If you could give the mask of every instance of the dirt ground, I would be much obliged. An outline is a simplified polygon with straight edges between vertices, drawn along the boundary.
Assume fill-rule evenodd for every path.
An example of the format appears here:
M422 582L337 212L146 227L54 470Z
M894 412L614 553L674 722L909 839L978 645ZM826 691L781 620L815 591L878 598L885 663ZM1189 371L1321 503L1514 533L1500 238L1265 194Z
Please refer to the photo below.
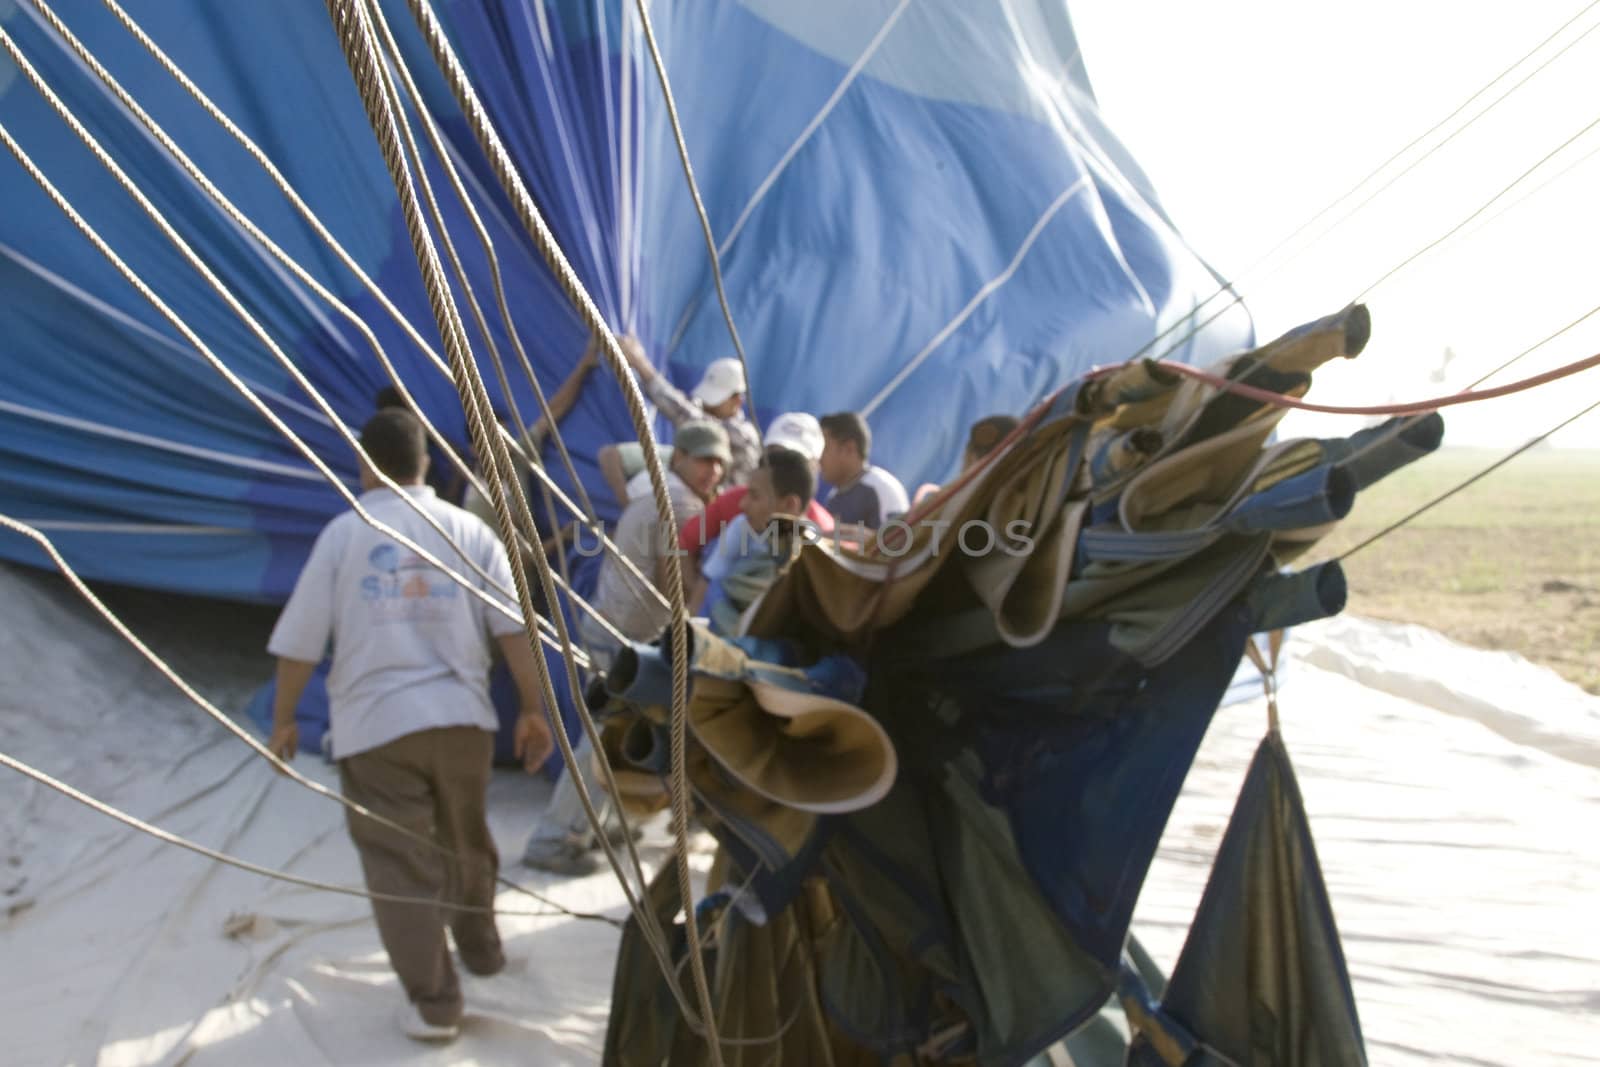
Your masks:
M1529 452L1412 523L1353 555L1344 564L1351 591L1347 612L1370 617L1423 624L1474 646L1514 651L1555 670L1592 693L1600 694L1600 452L1543 449ZM1503 453L1472 449L1447 449L1367 491L1342 527L1316 551L1317 558L1336 555L1492 463Z

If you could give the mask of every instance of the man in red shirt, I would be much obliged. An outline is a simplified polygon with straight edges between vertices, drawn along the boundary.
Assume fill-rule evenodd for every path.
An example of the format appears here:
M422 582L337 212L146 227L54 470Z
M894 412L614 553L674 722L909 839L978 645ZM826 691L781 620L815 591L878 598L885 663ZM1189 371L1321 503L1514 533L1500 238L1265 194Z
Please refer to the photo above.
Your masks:
M697 604L704 584L699 575L699 562L706 546L716 540L725 528L739 516L747 487L742 485L730 488L711 501L704 511L686 521L680 529L679 546L686 555L693 576L689 604ZM782 448L799 453L807 459L815 475L824 443L821 428L815 416L802 412L789 412L778 416L767 426L763 442L765 449ZM834 518L828 510L813 500L807 506L805 517L821 534L831 534L835 526Z

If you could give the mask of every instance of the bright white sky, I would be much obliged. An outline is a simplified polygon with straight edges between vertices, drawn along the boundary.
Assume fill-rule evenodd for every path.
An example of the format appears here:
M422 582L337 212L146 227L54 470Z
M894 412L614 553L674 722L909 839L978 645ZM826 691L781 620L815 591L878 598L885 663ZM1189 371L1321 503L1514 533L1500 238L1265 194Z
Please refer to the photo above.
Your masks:
M1147 170L1167 209L1194 247L1224 276L1237 279L1285 237L1574 16L1574 25L1385 174L1392 173L1458 126L1561 47L1581 37L1571 49L1366 207L1281 265L1246 273L1241 285L1263 341L1297 323L1337 309L1397 264L1472 213L1524 171L1600 116L1600 5L1584 0L1525 0L1516 4L1464 4L1442 0L1357 0L1313 5L1272 0L1080 0L1072 9L1088 71L1108 122ZM1379 287L1366 299L1374 316L1374 340L1360 359L1322 371L1311 399L1335 403L1373 403L1450 393L1600 304L1600 130L1599 123L1503 197L1459 234ZM1507 445L1521 442L1600 398L1600 367L1527 395L1446 410L1447 444ZM1486 384L1496 386L1600 351L1600 313ZM1600 447L1600 410L1554 439L1562 447ZM1349 421L1291 414L1290 433L1330 433L1353 428ZM1447 347L1456 352L1443 381L1433 380ZM1358 196L1316 226L1315 234L1365 196Z

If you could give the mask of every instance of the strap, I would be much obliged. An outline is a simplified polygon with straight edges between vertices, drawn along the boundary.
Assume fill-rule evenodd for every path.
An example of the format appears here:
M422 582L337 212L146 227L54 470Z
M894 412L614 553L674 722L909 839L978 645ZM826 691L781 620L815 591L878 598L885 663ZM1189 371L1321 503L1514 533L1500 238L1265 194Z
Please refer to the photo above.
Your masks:
M1277 685L1276 672L1285 632L1279 628L1267 634L1267 652L1263 653L1253 636L1246 642L1245 652L1262 675L1263 686L1268 705L1268 734L1280 735L1280 719L1277 701Z

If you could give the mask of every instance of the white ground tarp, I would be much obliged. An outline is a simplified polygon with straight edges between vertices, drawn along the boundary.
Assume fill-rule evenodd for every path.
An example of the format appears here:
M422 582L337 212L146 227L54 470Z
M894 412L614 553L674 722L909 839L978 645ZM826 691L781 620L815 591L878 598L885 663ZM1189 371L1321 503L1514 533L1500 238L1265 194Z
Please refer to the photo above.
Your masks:
M1600 859L1593 844L1600 814L1600 702L1517 657L1466 650L1420 628L1342 620L1296 631L1282 701L1284 735L1294 756L1345 942L1373 1063L1600 1063L1592 1038L1600 1003ZM131 831L8 771L0 771L0 1058L8 1065L528 1064L595 1063L603 1040L616 931L559 916L502 918L511 966L493 980L464 977L470 1015L460 1042L441 1050L414 1045L390 1024L399 997L363 900L295 888L214 864ZM188 703L57 584L0 568L0 748L110 803L199 842L252 861L321 880L356 885L360 875L336 805L282 779ZM1259 700L1220 711L1170 826L1135 919L1138 932L1165 967L1174 960L1265 715ZM493 824L504 855L513 859L548 787L508 772L493 785ZM607 875L566 882L530 876L526 883L574 908L625 914ZM237 709L260 677L251 675L209 690ZM300 767L331 784L331 767L301 756ZM543 905L506 891L501 907L540 910Z

